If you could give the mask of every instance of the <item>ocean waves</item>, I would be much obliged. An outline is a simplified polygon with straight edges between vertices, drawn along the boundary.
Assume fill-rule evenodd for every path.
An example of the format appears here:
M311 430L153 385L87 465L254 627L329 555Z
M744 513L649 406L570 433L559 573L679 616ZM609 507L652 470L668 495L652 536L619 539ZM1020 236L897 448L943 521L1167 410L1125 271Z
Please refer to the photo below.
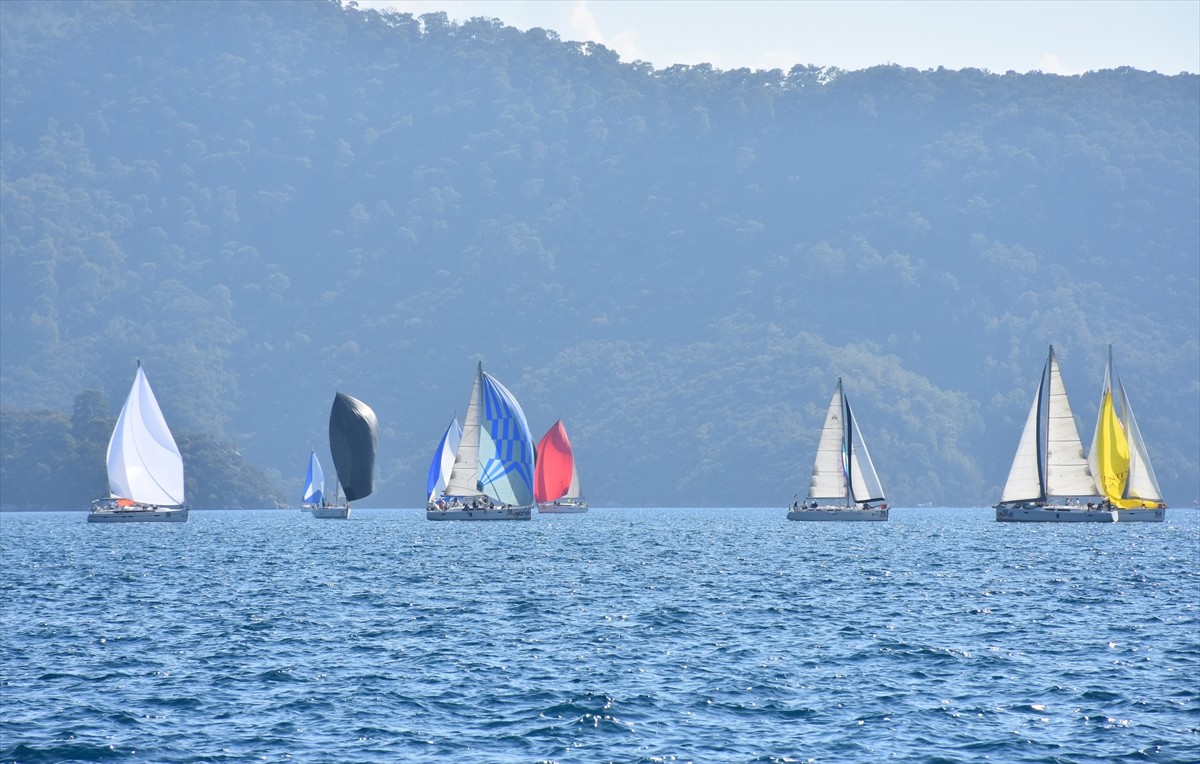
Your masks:
M1024 527L995 524L983 510L897 509L885 525L787 523L781 510L729 509L594 510L586 515L539 516L531 523L427 523L419 510L356 510L352 522L316 521L297 512L196 512L181 526L88 526L79 513L5 515L0 545L7 572L0 587L0 760L21 762L430 761L530 762L815 761L1193 762L1200 744L1200 573L1194 563L1200 535L1196 515L1174 511L1166 523L1141 526Z

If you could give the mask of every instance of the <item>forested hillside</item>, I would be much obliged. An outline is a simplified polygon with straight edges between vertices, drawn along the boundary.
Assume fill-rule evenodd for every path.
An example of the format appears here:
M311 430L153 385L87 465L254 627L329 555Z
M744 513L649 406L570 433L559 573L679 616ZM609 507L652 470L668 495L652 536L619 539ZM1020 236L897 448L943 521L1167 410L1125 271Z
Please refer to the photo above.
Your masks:
M11 417L46 408L69 413L80 391L100 388L119 407L140 356L172 429L231 442L297 502L310 447L329 465L326 426L335 390L364 399L380 417L380 465L372 506L421 506L430 453L451 415L463 415L476 358L520 399L536 437L562 416L577 451L585 490L597 505L781 505L806 488L819 428L837 377L842 376L893 504L988 504L998 499L1049 343L1054 343L1085 443L1091 440L1107 344L1111 343L1168 501L1190 505L1200 484L1200 77L1118 69L1071 77L883 67L851 72L812 66L769 72L623 62L604 46L566 42L546 30L518 31L494 20L378 14L325 2L5 2L0 3L0 398ZM58 464L48 443L42 465ZM15 447L6 427L3 458Z

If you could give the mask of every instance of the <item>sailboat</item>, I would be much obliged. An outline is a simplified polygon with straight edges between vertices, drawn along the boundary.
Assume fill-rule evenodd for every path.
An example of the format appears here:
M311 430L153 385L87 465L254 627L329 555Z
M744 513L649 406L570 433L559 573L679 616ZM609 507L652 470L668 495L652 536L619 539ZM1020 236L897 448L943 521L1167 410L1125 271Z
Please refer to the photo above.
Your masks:
M1101 502L1085 455L1062 379L1059 365L1051 344L1049 352L1000 501L995 507L997 522L1115 522L1111 508Z
M1114 509L1116 522L1162 522L1165 518L1166 506L1149 459L1148 453L1120 378L1113 365L1112 348L1110 344L1096 426L1089 454L1089 465L1100 493Z
M533 502L534 446L523 411L515 398L500 382L482 370L481 362L477 369L463 425L462 433L447 486L441 495L427 502L427 520L530 520Z
M843 382L839 378L830 402L814 462L811 482L806 499L802 502L794 502L787 515L788 520L819 521L828 520L885 521L889 518L883 490L862 435L843 390Z
M329 423L330 450L332 455L336 474L335 493L332 504L323 503L310 509L314 518L325 519L348 519L351 512L349 502L364 498L372 493L376 452L378 437L378 425L376 416L372 409L360 400L346 394L337 392L332 406ZM340 485L345 499L339 501L337 493Z
M300 507L305 510L310 510L323 504L324 500L324 473L314 451L310 451L310 458L307 470L305 485Z
M139 360L135 379L117 421L108 446L107 459L109 498L94 500L87 522L186 522L189 510L185 503L183 461L179 450L170 432Z
M561 418L548 430L538 444L534 486L535 499L540 513L583 513L588 511L588 504L582 497L578 472L571 445Z
M448 483L455 457L462 435L462 428L455 416L447 427L435 451L430 467L427 480L427 504L434 501L436 496L443 491Z

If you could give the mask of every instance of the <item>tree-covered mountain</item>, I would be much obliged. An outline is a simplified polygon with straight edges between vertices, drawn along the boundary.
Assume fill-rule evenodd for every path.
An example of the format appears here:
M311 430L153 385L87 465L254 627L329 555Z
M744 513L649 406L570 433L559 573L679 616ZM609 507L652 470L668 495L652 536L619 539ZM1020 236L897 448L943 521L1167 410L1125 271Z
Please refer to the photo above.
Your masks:
M42 508L83 509L94 499L107 497L106 455L108 442L117 418L108 413L108 404L102 391L86 389L76 397L71 415L49 410L28 411L0 408L0 483L3 487L0 509ZM199 509L222 508L271 508L286 504L287 497L260 470L247 462L231 443L205 433L179 433L174 437L185 462L185 493L189 505Z
M546 30L517 31L495 20L369 13L330 2L184 3L6 2L0 5L0 399L12 412L69 411L80 391L94 387L121 401L137 356L143 360L172 429L226 440L298 496L310 446L328 463L326 420L337 389L373 406L382 428L375 506L419 506L431 452L450 416L463 414L476 358L520 399L536 436L562 416L578 453L585 490L598 505L781 505L806 488L818 431L837 376L842 377L893 503L986 504L998 499L1048 346L1054 342L1085 442L1093 427L1107 344L1111 342L1168 500L1190 504L1200 483L1200 77L1119 69L1072 76L878 67L856 72L809 66L770 72L624 62L602 45L566 42Z

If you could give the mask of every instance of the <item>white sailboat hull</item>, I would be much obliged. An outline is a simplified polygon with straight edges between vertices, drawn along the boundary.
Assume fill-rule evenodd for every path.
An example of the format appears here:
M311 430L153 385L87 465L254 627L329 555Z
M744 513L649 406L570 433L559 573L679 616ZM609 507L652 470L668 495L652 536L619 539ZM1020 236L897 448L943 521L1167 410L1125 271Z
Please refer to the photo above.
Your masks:
M166 508L140 505L132 507L102 508L92 508L87 518L87 522L92 523L165 522L186 522L188 518L188 508Z
M887 521L889 509L879 508L864 509L856 507L834 506L819 506L814 508L808 507L790 509L787 515L787 520L806 521Z
M331 507L312 507L308 509L314 518L319 519L349 519L352 509L348 506L337 507L333 506Z
M519 506L519 507L497 508L476 508L460 507L447 509L427 508L426 516L428 520L442 521L447 520L490 520L494 521L513 520L531 520L531 506Z
M1119 509L1114 511L1116 518L1116 522L1163 522L1165 519L1166 508L1138 508L1134 509Z
M1109 523L1117 522L1117 511L1109 509L1093 508L1074 506L1011 506L997 505L996 510L996 521L1001 522L1086 522Z
M584 501L572 499L561 499L555 502L538 503L538 513L564 514L586 513L590 506Z

